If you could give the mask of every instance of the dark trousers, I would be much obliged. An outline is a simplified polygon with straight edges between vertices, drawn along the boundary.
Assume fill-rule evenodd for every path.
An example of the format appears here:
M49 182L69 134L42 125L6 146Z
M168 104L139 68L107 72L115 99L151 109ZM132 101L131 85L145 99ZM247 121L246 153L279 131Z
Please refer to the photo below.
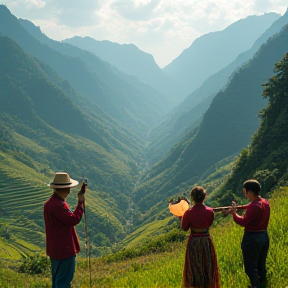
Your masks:
M59 260L49 259L51 260L51 264L52 284L52 288L70 288L72 284L70 284L74 277L76 261L75 256L73 256L68 258Z
M269 247L269 238L266 230L259 232L245 232L242 241L241 246L244 263L245 271L250 280L252 288L258 288L265 285L266 281L266 260Z

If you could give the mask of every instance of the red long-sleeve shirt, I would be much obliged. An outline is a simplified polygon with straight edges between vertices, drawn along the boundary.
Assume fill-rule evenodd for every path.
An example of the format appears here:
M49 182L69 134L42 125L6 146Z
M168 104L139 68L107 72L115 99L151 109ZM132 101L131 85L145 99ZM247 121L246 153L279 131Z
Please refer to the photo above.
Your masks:
M78 224L82 217L84 210L83 203L79 203L74 212L71 211L67 203L61 197L54 193L44 204L44 217L46 236L46 252L49 257L53 259L63 259L71 257L75 255L80 251L80 246L78 236L74 226Z
M214 214L213 209L201 203L198 203L185 212L183 216L181 221L181 225L182 229L186 231L190 228L199 229L208 229L212 224L214 220Z
M266 230L269 222L270 214L270 205L268 201L263 198L259 197L257 199L248 204L245 208L246 208L246 212L244 216L240 216L236 213L233 214L233 218L235 222L241 226L245 227L245 231L261 231Z

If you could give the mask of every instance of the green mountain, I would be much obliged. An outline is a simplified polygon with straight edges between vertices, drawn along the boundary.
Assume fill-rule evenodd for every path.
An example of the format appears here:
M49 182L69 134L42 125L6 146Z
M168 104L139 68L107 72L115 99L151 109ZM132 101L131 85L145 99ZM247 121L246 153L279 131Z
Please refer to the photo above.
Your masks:
M248 145L253 134L260 125L260 120L257 116L260 110L267 105L267 100L261 98L262 88L262 84L273 75L274 63L278 62L288 50L288 26L280 33L269 39L267 43L263 45L254 58L234 73L233 77L225 89L216 95L204 116L200 126L191 131L180 143L174 146L166 157L145 173L141 180L141 185L139 185L134 193L133 199L139 208L141 213L145 213L149 214L149 210L156 204L163 203L169 197L178 193L181 188L186 189L197 182L206 171L212 166L218 162L230 156L235 156L240 152L242 148Z
M87 213L91 219L91 237L96 242L104 239L112 243L124 236L124 226L126 225L125 212L128 208L128 196L137 174L137 164L140 160L139 152L131 142L136 140L122 136L127 141L123 143L105 129L109 119L102 122L80 110L60 87L51 82L43 67L49 71L46 66L26 53L14 42L10 38L3 36L0 39L0 166L1 183L0 188L1 201L0 220L10 224L10 230L13 235L39 246L43 247L43 231L42 210L44 201L51 193L46 184L52 179L54 171L65 170L69 172L73 178L81 180L82 176L87 176L90 180L89 186L91 190L87 196ZM33 232L42 233L41 237L29 238ZM119 134L125 134L112 124L112 128ZM70 93L76 95L71 86ZM84 228L79 227L81 234ZM27 227L22 223L29 223Z
M244 19L242 19L232 24L223 30L209 33L197 38L194 42L175 59L163 69L166 74L179 82L190 90L190 93L197 89L210 76L216 73L230 63L241 53L251 48L251 47L258 37L263 34L269 26L281 16L275 13L267 13L260 16L250 16Z
M12 15L5 5L0 5L0 30L2 34L11 38L25 51L49 66L61 77L70 82L75 91L81 94L87 99L93 102L109 115L119 121L139 136L145 134L160 118L168 109L164 100L165 97L159 92L152 89L144 89L145 85L138 82L131 84L133 81L129 78L129 83L124 81L125 76L119 77L120 71L114 72L110 65L102 61L91 53L82 50L67 44L62 44L56 41L46 39L53 48L47 45L41 43L36 39L25 29L22 26L16 17Z
M64 55L74 57L78 57L83 60L92 72L95 73L100 80L108 85L113 87L116 89L123 88L124 83L125 85L129 84L135 91L135 97L142 96L151 107L148 107L153 110L155 105L157 106L161 113L167 111L175 101L174 99L171 99L158 92L145 82L141 82L130 73L125 74L121 73L121 69L119 70L103 61L101 61L98 57L91 53L87 53L88 49L80 49L71 45L51 39L41 32L40 28L35 26L32 22L23 19L19 19L19 23L35 38L40 42L48 45L48 46Z
M223 89L229 80L230 77L236 69L241 67L245 62L253 58L254 54L258 51L261 46L267 42L267 40L275 34L279 33L284 26L288 24L288 9L285 14L274 22L255 42L250 49L242 53L232 62L224 68L208 78L200 87L193 92L183 101L169 112L164 118L149 134L150 144L146 153L149 157L152 164L154 164L158 161L176 144L191 130L195 128L195 126L199 124L203 115L208 109L213 99L221 89Z
M244 181L251 178L255 178L259 180L261 184L261 195L265 196L270 190L276 186L287 186L288 176L288 163L287 159L288 153L288 139L286 131L288 123L288 102L287 98L288 84L288 52L283 59L275 65L275 75L268 80L264 85L263 97L269 99L268 106L261 111L261 126L254 135L250 144L247 148L243 149L236 162L232 173L229 178L221 188L214 192L213 197L221 203L226 204L229 199L224 197L232 192L238 196L242 194L242 185Z
M132 75L138 78L142 82L150 86L168 96L168 100L179 104L190 91L188 89L184 89L184 86L165 74L163 70L157 65L152 55L144 52L134 45L132 44L120 44L111 42L106 40L102 41L98 41L90 37L84 37L76 36L72 38L63 40L62 42L70 44L93 53L103 60L108 62L119 69L119 70L128 75Z

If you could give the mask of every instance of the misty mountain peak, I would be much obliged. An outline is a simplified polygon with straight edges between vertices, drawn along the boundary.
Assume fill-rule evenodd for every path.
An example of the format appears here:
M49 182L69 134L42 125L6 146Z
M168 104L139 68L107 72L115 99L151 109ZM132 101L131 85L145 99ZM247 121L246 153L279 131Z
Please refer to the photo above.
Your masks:
M170 77L176 80L184 85L192 92L199 87L210 76L216 73L233 61L241 53L251 48L254 43L275 21L279 19L280 15L275 13L268 13L258 16L249 16L232 24L220 31L213 32L203 35L195 40L190 47L185 50L175 59L163 69ZM204 65L206 69L202 69Z
M101 59L109 63L114 66L125 74L134 76L144 83L149 85L155 89L168 96L175 103L182 100L188 93L182 86L178 85L169 77L165 74L155 61L152 55L141 50L135 44L121 44L113 42L107 40L99 41L89 37L85 37L75 36L75 37L61 41L93 53ZM178 99L175 97L177 95Z
M7 13L12 14L6 5L2 4L0 4L0 12L4 12Z

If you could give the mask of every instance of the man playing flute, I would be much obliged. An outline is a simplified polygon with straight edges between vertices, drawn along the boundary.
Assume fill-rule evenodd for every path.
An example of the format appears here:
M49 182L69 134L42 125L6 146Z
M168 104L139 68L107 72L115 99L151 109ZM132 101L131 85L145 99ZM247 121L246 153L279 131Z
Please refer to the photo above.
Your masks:
M232 205L227 213L232 214L235 222L239 225L245 227L244 234L241 245L245 271L250 280L251 288L263 288L267 287L266 272L266 261L269 245L269 238L267 232L267 227L269 222L270 212L270 206L268 201L260 197L260 191L261 187L259 181L251 179L244 182L243 189L244 196L251 201L245 208L246 212L244 216L239 216L236 212L237 207L235 202L232 202Z

